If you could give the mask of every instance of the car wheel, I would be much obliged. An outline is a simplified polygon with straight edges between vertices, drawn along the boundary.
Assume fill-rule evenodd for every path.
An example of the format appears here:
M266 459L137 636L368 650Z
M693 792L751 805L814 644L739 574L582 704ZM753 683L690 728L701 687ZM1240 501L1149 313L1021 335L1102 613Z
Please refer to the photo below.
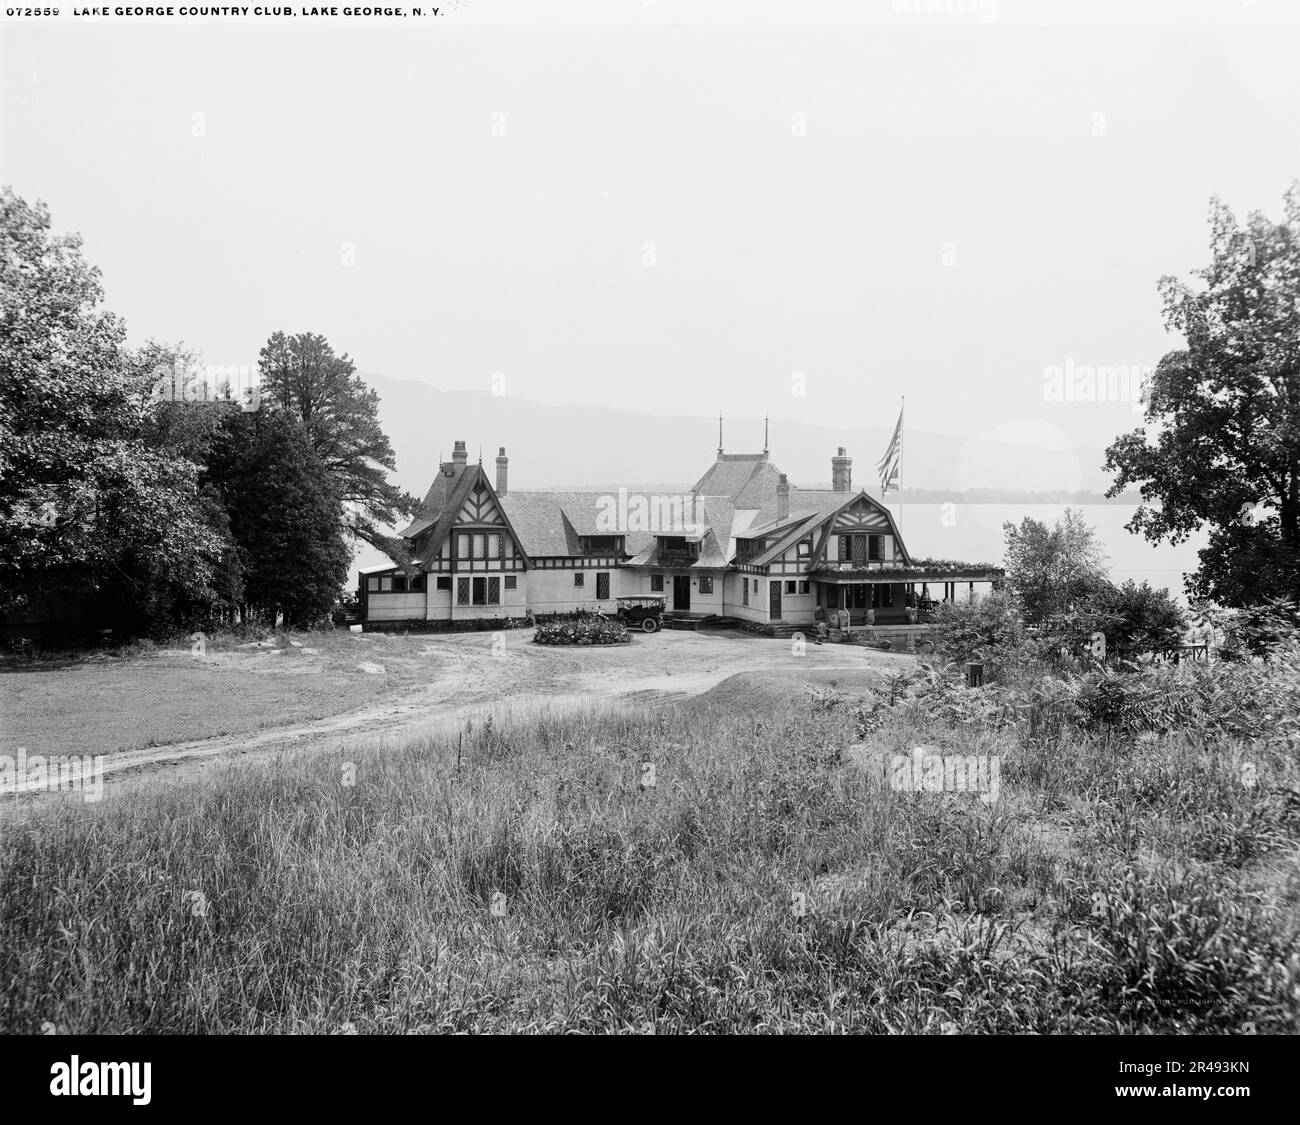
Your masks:
M645 633L654 633L658 628L658 623L656 619L652 617L645 617L642 622L642 628Z

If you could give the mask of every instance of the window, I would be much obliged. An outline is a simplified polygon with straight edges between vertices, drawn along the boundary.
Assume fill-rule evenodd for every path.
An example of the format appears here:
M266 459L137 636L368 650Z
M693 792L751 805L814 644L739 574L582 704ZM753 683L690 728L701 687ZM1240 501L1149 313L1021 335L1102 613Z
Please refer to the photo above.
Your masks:
M367 580L367 587L368 591L379 591L379 580L377 576L370 576Z
M461 559L466 559L470 557L470 535L461 533L457 535L457 557Z
M487 581L487 603L491 605L500 605L500 577L489 577Z
M868 559L874 561L883 561L884 557L884 535L870 535L868 538Z
M581 571L576 571L574 574L574 587L583 587L585 584L585 573Z
M487 558L497 558L501 557L501 535L498 533L491 533L486 536L487 544Z
M650 577L650 590L653 592L662 592L664 589L664 574L652 574Z
M517 576L511 575L504 576L504 588L508 591L515 591L517 588Z
M466 605L470 604L470 579L466 577L457 577L457 605Z
M702 594L713 594L713 576L701 576L699 579L699 592Z
M424 592L426 585L426 577L423 573L419 573L410 577L408 587L411 592Z
M798 593L804 595L810 594L810 581L804 580L798 582Z
M796 593L797 585L795 580L785 580L785 593L788 595L792 595Z
M671 555L679 555L693 559L698 558L699 542L679 536L660 536L659 540L661 553Z
M452 578L449 576L439 576L436 580L436 588L440 591L444 590L449 591L452 589Z
M743 606L749 606L750 595L749 582L747 579L742 579L742 592Z
M811 540L801 540L797 545L797 558L805 559L811 556Z
M758 579L753 579L753 590L756 595L759 590L759 583Z
M404 574L395 574L393 577L393 592L407 592L407 576Z
M596 595L598 600L608 599L610 595L610 572L597 572Z
M611 553L621 550L622 536L583 536L581 540L584 555Z
M473 557L476 559L482 559L486 557L485 544L486 536L482 533L475 533L473 536Z
M391 575L381 575L379 581L379 588L380 592L391 592L393 580Z

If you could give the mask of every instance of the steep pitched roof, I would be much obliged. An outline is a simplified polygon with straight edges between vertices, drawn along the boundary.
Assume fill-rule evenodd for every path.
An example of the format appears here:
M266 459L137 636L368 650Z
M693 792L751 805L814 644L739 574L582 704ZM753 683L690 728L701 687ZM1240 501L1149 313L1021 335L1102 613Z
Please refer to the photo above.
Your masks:
M692 492L694 519L699 520L699 553L693 567L721 568L735 558L737 537L772 539L771 545L752 561L762 565L785 551L790 544L811 533L841 509L863 497L883 514L904 556L909 558L888 508L862 491L848 492L790 487L788 515L778 520L777 489L781 474L766 454L722 454L702 476ZM581 536L609 535L610 493L590 491L523 491L497 495L481 466L456 466L450 461L441 466L415 520L399 534L413 541L420 558L434 558L449 534L466 499L481 482L495 498L504 519L530 564L534 556L569 556L582 554ZM659 528L641 529L633 517L622 531L625 550L634 565L655 565L659 552ZM634 512L637 496L620 495L620 502ZM645 497L652 512L661 498Z
M431 565L449 536L465 501L477 487L483 486L495 497L495 491L481 465L460 467L458 472L450 476L445 474L445 464L421 509L420 518L399 534L413 542L414 552ZM516 532L508 512L502 509L503 520L523 552L525 568L531 565L531 552ZM431 498L436 500L441 495L442 507L437 511L427 508Z
M703 496L725 496L739 507L762 508L761 498L770 490L773 497L780 473L770 461L767 452L753 454L721 454L695 485L692 491ZM738 502L743 495L747 503Z

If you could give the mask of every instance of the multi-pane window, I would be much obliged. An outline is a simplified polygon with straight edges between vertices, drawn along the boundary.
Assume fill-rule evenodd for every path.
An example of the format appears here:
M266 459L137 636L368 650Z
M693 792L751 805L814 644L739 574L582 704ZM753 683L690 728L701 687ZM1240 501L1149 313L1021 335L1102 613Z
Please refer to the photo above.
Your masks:
M470 604L470 579L467 577L457 577L457 605L466 605Z
M574 587L583 587L585 584L585 573L581 571L576 571L574 574Z
M798 582L798 593L804 595L808 594L810 591L810 581L804 580Z
M458 579L458 583L472 582L472 604L476 606L500 604L500 577L494 576L490 577L475 577L471 579ZM466 604L463 600L460 604Z
M650 577L650 588L652 592L662 592L664 589L664 574L652 574Z
M504 577L505 589L508 591L513 591L517 589L517 576L513 575L508 575Z
M884 557L884 535L870 535L868 538L868 558L872 561L883 561Z
M439 576L436 580L436 589L440 591L445 590L450 591L452 588L452 580L451 576Z
M742 579L742 593L743 605L748 607L750 599L749 579Z
M610 572L598 572L596 586L596 599L601 600L608 599L610 595Z
M713 576L701 576L699 579L699 592L702 594L713 594Z
M466 559L470 557L470 551L471 539L470 535L463 533L457 534L457 557L461 559Z
M788 595L792 595L796 593L797 586L795 580L787 580L785 583L785 593Z

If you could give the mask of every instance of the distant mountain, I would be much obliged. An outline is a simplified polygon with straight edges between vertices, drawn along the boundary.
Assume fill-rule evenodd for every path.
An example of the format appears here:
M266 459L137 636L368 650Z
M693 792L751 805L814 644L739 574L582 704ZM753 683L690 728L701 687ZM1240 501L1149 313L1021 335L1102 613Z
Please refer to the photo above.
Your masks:
M363 374L381 398L380 418L398 456L397 482L407 490L423 496L441 458L449 459L453 441L466 440L472 462L480 456L492 477L498 448L505 445L509 459L509 486L520 490L558 488L614 490L620 487L674 491L689 488L716 458L718 419L695 415L665 415L648 385L646 413L588 405L558 406L476 391L445 391L424 383ZM1099 502L1110 481L1101 468L1105 456L1099 448L1049 448L931 433L910 420L904 436L903 502ZM853 458L853 485L877 489L875 465L890 438L896 415L892 402L868 426L822 425L775 421L770 426L771 460L803 487L828 487L831 458L842 445ZM724 419L724 448L729 452L750 452L763 449L763 419L737 417ZM961 494L979 489L980 500Z

